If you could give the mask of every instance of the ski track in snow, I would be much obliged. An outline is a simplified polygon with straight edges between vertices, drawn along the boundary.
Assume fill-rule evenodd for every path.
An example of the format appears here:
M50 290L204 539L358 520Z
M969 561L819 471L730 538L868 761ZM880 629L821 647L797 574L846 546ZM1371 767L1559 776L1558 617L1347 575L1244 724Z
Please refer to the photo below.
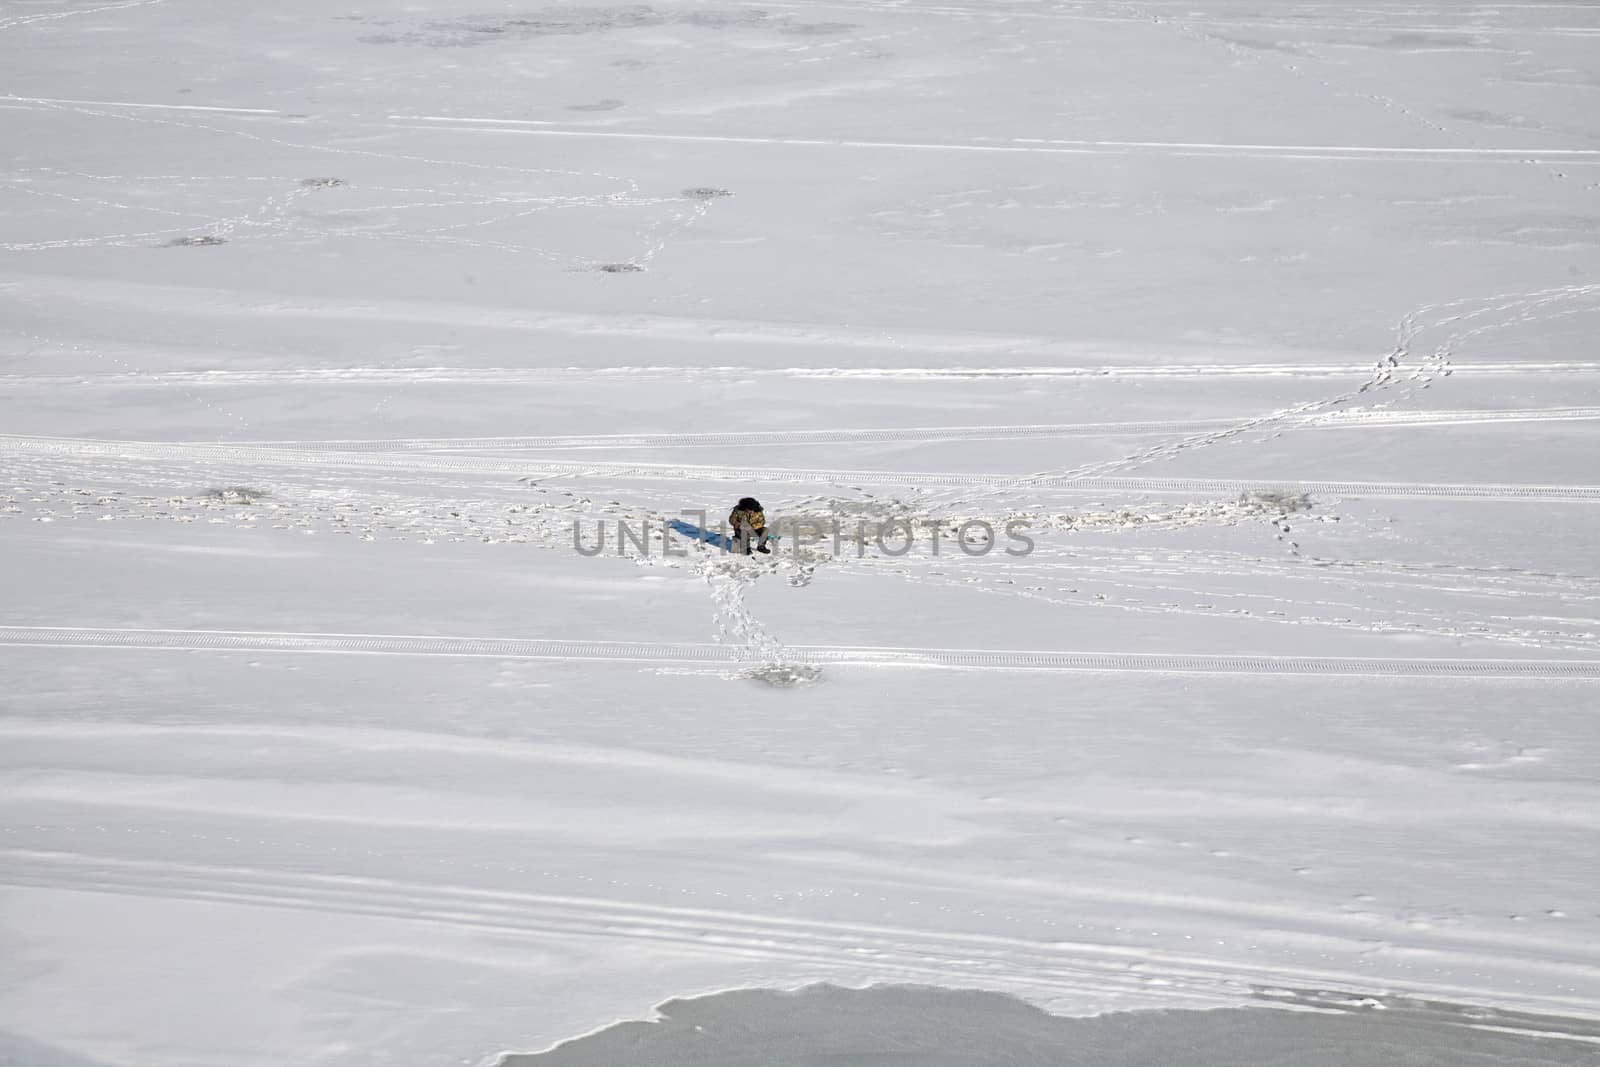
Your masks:
M1379 677L1600 679L1600 660L1532 660L1356 658L1285 656L1245 656L962 649L843 647L790 645L785 648L802 662L885 667L1230 674L1333 675ZM417 636L0 626L0 647L63 647L471 657L597 661L734 663L740 660L739 650L725 645L573 641L505 638L456 638Z
M1107 564L1097 549L1093 563L1043 563L1008 567L1001 575L953 575L935 562L901 563L878 561L873 566L914 583L1022 599L1067 608L1093 607L1147 615L1253 619L1277 625L1318 627L1339 631L1485 641L1551 651L1592 652L1600 648L1600 619L1592 580L1587 593L1573 593L1565 580L1513 582L1507 587L1480 576L1456 575L1437 583L1400 568L1364 567L1359 587L1328 587L1317 571L1331 561L1311 560L1294 572L1275 569L1269 561L1216 559L1179 569L1144 560ZM1247 581L1268 576L1308 583L1297 598L1249 589ZM1419 597L1425 592L1448 607L1420 606ZM1370 602L1380 590L1387 597L1382 609L1375 612ZM1537 601L1542 607L1519 608L1522 601Z
M371 128L536 137L736 145L755 147L852 149L899 152L990 153L1073 156L1094 155L1144 155L1172 157L1364 163L1451 163L1600 165L1600 149L1540 146L1502 148L1398 145L1302 144L1060 139L1016 137L974 141L902 141L813 136L761 136L662 130L622 130L540 123L523 124L501 116L368 116L346 114L319 116L319 120ZM308 150L397 159L413 158L364 150L286 141L237 129L142 116L136 112L167 110L160 105L144 101L79 102L64 98L32 97L9 94L0 97L11 106L70 111L101 118L165 123ZM236 113L302 128L305 116L288 116L261 108L229 108L212 111L219 120ZM1600 38L1600 27L1582 35Z
M0 456L57 459L68 462L117 462L131 467L172 462L213 477L230 469L238 475L270 468L309 472L337 469L353 471L384 470L410 474L469 474L537 481L563 476L602 481L771 483L838 486L975 487L986 492L950 495L944 509L972 509L996 493L1037 489L1063 489L1093 493L1117 492L1207 497L1235 495L1261 489L1310 493L1326 497L1375 498L1434 497L1467 500L1524 500L1600 502L1600 485L1582 485L1402 483L1329 480L1119 477L1063 472L1012 475L956 472L901 472L854 469L634 463L506 457L474 457L446 454L324 451L308 447L223 444L199 445L0 435ZM1118 468L1134 461L1116 460Z
M1580 166L1600 166L1600 148L1499 148L1215 143L1164 141L1075 140L1013 137L1005 140L962 142L920 142L817 137L787 137L699 134L684 132L519 126L440 118L414 128L478 133L491 135L705 144L731 144L756 147L806 147L910 152L987 153L1079 156L1086 155L1142 155L1170 157L1368 163L1478 163L1519 164L1540 163Z
M1075 379L1183 380L1200 378L1279 379L1338 377L1362 374L1370 368L1368 364L1284 363L1240 364L1192 363L1159 365L969 367L643 366L499 368L435 367L348 367L230 370L123 371L86 374L0 374L0 387L160 387L180 385L201 387L419 385L478 386L623 383L636 381L733 382L769 378L836 381L953 382L984 380ZM1489 361L1452 368L1452 373L1465 376L1588 375L1600 373L1600 361ZM895 341L863 337L853 340L808 333L780 339L758 334L746 335L743 340L856 345L863 347L895 347ZM647 327L636 329L617 324L617 333L642 333ZM947 349L956 351L961 342L950 340ZM903 347L918 348L914 339ZM1032 347L1025 339L1018 346Z
M1239 420L1218 418L1202 420L1156 420L1029 425L926 426L920 427L813 429L769 431L766 436L783 444L871 443L897 441L933 442L1184 433L1229 427ZM329 451L481 451L734 445L748 442L748 432L532 435L520 436L256 442L269 447L300 447ZM1305 428L1444 427L1533 422L1572 422L1600 420L1600 406L1538 409L1490 409L1447 411L1384 411L1342 412L1313 416L1301 425Z
M1591 15L1594 9L1578 4L1502 4L1431 8L1410 6L1395 10L1377 10L1382 19L1354 21L1311 20L1311 16L1324 11L1341 19L1348 19L1350 8L1311 4L1301 5L1302 20L1214 15L1193 4L1144 2L1113 7L1080 3L1057 3L1048 8L1004 3L980 6L943 3L910 5L888 2L795 4L781 1L762 5L771 10L869 12L886 15L942 16L1001 23L1013 20L1148 25L1152 23L1186 28L1294 30L1301 34L1310 31L1346 31L1374 34L1464 33L1492 35L1600 36L1600 27L1575 25L1511 24L1488 22L1486 16L1514 12L1564 11ZM1397 16L1420 21L1391 21Z
M1330 947L1357 948L1370 940L1370 926L1356 919L1340 924L1325 919L1297 937L1280 931L1273 940L1300 944L1301 955L1322 959L1321 966L1290 967L1209 956L1199 946L1178 952L1059 938L1034 938L636 902L613 897L556 895L346 875L319 875L282 870L130 860L91 853L3 849L0 883L17 886L386 917L526 938L603 938L673 944L698 952L807 964L833 975L871 974L878 981L985 984L993 980L1046 997L1088 992L1180 993L1216 1006L1235 1005L1273 987L1361 988L1369 981L1362 973L1328 966ZM1407 950L1416 965L1479 966L1546 980L1591 977L1593 954L1538 939L1473 938L1470 934L1446 933ZM1164 926L1173 942L1193 942L1182 932L1185 903L1215 923L1216 913L1248 917L1251 911L1226 900L1181 900ZM1391 992L1415 991L1474 1000L1486 995L1478 986L1387 980ZM1539 1006L1593 1019L1594 1005L1579 998L1547 994L1531 998ZM1069 896L1093 898L1094 890L1074 887Z
M308 450L330 455L358 452L509 452L543 450L693 447L743 444L750 439L747 431L606 434L569 434L412 438L232 441L231 447ZM1139 436L1227 429L1239 423L1240 418L1184 419L1025 425L972 425L782 430L766 432L767 439L788 445L897 442L941 442L1078 437ZM1295 429L1427 428L1551 422L1584 422L1600 420L1600 407L1399 411L1381 409L1314 414L1295 425ZM204 450L219 446L213 441L171 441L172 447ZM0 435L0 440L22 439L22 435ZM135 447L153 442L126 442ZM45 437L37 440L71 440Z

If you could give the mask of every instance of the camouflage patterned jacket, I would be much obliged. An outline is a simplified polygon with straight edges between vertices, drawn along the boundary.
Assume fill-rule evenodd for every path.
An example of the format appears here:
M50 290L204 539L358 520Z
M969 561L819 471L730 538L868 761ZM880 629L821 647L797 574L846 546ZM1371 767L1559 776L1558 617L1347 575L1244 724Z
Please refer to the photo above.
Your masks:
M762 531L765 526L765 519L763 511L736 508L730 513L728 521L731 529L736 532L741 528L741 524L746 523L755 531Z

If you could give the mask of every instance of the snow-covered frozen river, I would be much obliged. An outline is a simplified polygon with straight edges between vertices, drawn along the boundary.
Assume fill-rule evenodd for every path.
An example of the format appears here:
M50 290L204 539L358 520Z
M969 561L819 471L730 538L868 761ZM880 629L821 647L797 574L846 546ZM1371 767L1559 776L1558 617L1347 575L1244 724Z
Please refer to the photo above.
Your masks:
M933 985L1008 994L1057 1014L1274 1004L1274 991L1329 990L1573 1021L1576 1049L1600 1013L1600 6L1273 0L839 0L221 5L188 0L0 0L0 1060L103 1067L472 1066L543 1049L681 998L746 987ZM756 495L773 521L841 531L747 560L649 538L618 552L615 534ZM967 555L950 532L962 522L1019 523L1030 549Z

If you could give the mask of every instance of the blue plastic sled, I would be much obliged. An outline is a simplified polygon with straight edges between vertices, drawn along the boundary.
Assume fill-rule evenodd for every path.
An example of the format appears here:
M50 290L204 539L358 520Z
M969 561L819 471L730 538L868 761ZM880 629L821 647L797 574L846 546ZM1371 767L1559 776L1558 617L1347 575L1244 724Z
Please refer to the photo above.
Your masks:
M688 538L705 543L725 551L733 551L733 539L726 534L716 531L707 530L682 520L674 519L667 522L668 528ZM775 535L769 533L768 544L775 543L779 538Z

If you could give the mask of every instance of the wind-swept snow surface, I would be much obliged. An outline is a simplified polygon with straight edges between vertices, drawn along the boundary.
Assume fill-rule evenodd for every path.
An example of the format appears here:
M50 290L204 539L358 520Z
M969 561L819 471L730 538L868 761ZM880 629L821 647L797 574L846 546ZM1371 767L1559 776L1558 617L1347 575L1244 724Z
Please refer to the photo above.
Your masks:
M1261 1003L1276 990L1338 990L1569 1019L1600 1019L1600 128L1600 10L1591 4L1003 3L277 4L7 0L0 17L0 1056L107 1067L474 1064L547 1047L678 997L743 986L894 983L989 989L1062 1014ZM792 531L772 556L741 560L661 537L662 521L755 494Z

